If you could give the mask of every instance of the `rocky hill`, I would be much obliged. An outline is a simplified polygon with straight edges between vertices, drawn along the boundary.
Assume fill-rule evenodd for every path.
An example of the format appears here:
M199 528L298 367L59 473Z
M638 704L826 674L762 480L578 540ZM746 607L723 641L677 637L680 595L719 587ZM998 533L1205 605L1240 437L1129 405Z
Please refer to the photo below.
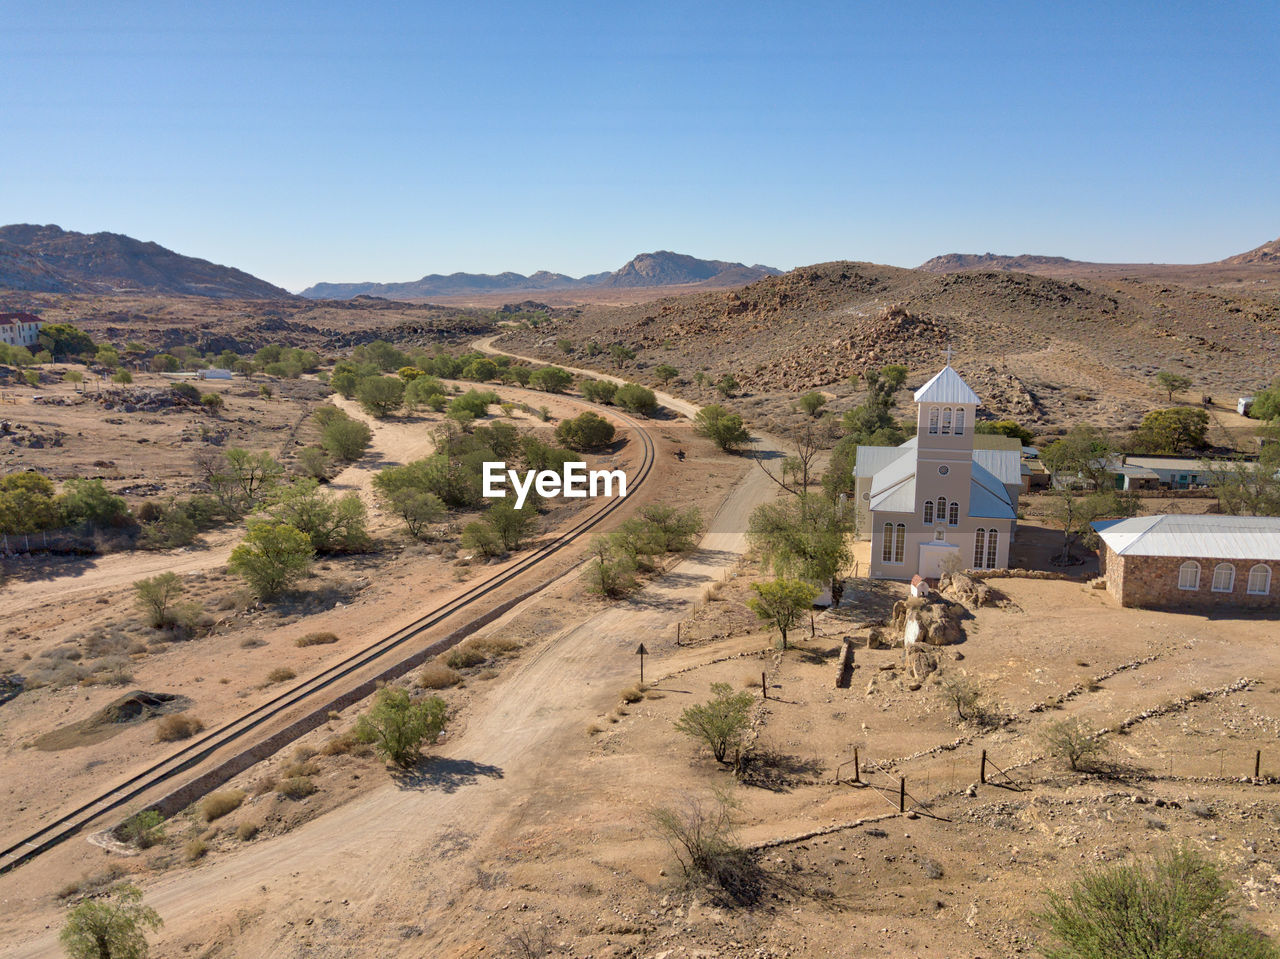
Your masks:
M917 268L923 271L933 273L946 273L975 270L1000 271L1036 272L1037 268L1053 266L1058 268L1082 265L1080 262L1061 257L1023 254L1014 256L988 253L982 254L972 254L950 253L930 259Z
M113 233L86 234L64 230L55 225L18 224L0 227L0 289L54 293L139 294L190 295L221 298L275 299L291 297L288 292L240 270L183 255L156 244Z
M1167 369L1188 374L1197 390L1228 398L1265 383L1280 365L1280 305L1247 288L1224 292L1132 278L1092 282L1001 271L934 273L864 263L837 262L805 267L734 290L672 297L620 308L585 308L545 326L504 336L510 347L579 365L600 364L590 344L626 343L638 352L633 377L652 382L651 369L661 363L677 367L691 399L717 401L710 384L731 372L747 395L730 401L745 412L769 416L792 405L797 394L818 388L837 401L854 397L847 377L892 362L909 366L913 388L938 369L948 346L992 415L1013 416L1038 428L1057 428L1082 416L1118 428L1133 425L1159 400L1150 383L1156 371ZM564 338L575 345L567 361L558 344Z
M725 288L740 285L781 272L771 267L703 259L667 251L638 255L618 270L575 278L564 274L540 270L529 276L508 271L497 275L461 273L447 275L431 274L414 281L390 283L318 283L301 292L304 297L323 299L347 299L361 295L373 295L390 299L417 300L439 297L500 292L527 293L574 289L640 288L700 284L709 288Z
M1280 238L1264 244L1252 250L1226 258L1220 262L1224 264L1235 265L1249 265L1253 264L1274 265L1280 265Z

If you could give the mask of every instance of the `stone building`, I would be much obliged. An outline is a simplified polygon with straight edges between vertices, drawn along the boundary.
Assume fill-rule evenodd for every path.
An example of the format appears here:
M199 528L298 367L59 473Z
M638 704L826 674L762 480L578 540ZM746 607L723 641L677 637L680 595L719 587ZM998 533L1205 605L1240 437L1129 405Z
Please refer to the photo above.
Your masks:
M1200 515L1159 515L1093 523L1101 541L1100 559L1107 590L1124 606L1201 610L1221 606L1280 608L1280 517Z

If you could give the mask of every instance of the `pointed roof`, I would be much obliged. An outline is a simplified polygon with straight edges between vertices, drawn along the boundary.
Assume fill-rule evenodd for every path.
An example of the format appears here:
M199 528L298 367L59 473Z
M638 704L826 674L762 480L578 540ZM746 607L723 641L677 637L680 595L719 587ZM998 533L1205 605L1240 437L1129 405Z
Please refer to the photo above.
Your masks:
M943 403L980 405L980 398L949 364L914 393L915 403Z

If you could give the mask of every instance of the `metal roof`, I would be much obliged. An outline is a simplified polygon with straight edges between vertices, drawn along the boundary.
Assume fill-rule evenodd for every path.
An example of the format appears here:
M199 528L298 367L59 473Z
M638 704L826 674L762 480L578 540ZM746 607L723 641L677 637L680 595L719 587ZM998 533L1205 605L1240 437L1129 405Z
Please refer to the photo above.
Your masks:
M1230 465L1224 462L1214 463L1210 460L1208 466L1204 459L1174 457L1125 455L1124 460L1124 465L1136 466L1156 470L1198 472L1205 472L1214 465Z
M914 478L916 470L916 459L912 456L903 456L875 474L872 481L871 493L873 497L909 478Z
M1136 556L1199 557L1244 560L1280 560L1280 517L1205 515L1166 515L1099 522L1092 524L1105 544L1119 555Z
M1001 483L1012 485L1020 484L1021 466L1020 454L1014 450L986 449L974 449L972 458L974 463L998 478Z
M869 504L872 511L881 512L914 513L915 509L915 478L913 473L906 481L894 486L873 494Z
M981 401L977 395L949 364L914 393L915 403L946 403L980 405Z
M871 477L907 453L908 449L905 445L896 447L868 446L859 446L856 452L854 476L861 478Z

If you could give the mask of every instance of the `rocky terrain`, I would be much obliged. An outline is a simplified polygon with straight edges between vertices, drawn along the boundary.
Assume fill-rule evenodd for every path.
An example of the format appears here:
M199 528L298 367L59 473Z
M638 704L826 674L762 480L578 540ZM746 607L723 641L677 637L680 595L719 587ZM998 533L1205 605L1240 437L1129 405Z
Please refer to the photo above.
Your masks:
M360 295L373 295L393 299L418 300L433 297L503 292L518 293L549 291L678 286L693 284L722 288L745 284L764 276L777 275L781 272L770 267L699 258L667 251L639 254L618 270L588 275L578 278L543 270L527 276L512 271L495 275L462 273L448 275L430 274L416 281L392 283L318 283L301 292L303 296L314 298L345 299Z
M55 293L139 294L163 294L226 298L289 299L291 293L240 270L174 252L154 242L145 242L119 234L105 232L90 234L67 231L55 225L16 224L0 227L0 289L22 290Z

